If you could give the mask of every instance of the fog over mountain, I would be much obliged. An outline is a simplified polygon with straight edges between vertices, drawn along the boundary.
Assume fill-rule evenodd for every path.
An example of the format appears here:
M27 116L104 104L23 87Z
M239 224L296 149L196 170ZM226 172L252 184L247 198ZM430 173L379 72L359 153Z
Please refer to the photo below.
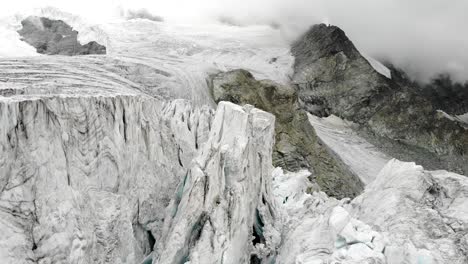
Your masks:
M382 60L386 60L408 71L413 78L420 80L427 80L439 72L449 72L457 81L468 80L468 54L462 51L468 47L468 36L462 33L463 26L468 24L468 16L464 15L468 7L468 0L454 0L449 3L438 0L416 0L412 1L396 0L383 0L379 1L365 0L333 0L329 1L315 0L203 0L196 1L182 0L165 1L157 0L108 0L98 1L20 0L2 4L1 15L10 15L18 11L23 11L27 8L46 6L55 6L65 11L73 13L97 22L117 18L129 10L145 8L155 15L171 20L181 20L187 22L216 20L221 17L234 21L240 25L261 23L280 25L285 37L292 40L302 33L312 24L320 22L327 22L341 27L354 42L361 51Z

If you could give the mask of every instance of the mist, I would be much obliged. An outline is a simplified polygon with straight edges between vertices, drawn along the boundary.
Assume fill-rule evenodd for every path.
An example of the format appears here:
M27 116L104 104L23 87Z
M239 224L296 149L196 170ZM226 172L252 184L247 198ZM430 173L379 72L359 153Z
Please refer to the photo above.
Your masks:
M409 73L415 80L427 81L438 73L449 73L455 81L468 81L468 35L465 30L468 25L468 17L465 13L468 9L468 1L464 0L445 1L441 0L323 0L175 0L168 1L152 0L87 0L75 1L53 0L17 0L3 3L0 15L12 15L16 12L35 7L54 6L64 11L76 14L95 23L101 23L117 18L130 11L145 9L156 17L161 17L166 21L176 21L188 23L231 21L236 25L268 24L276 26L287 40L293 41L308 29L312 24L325 22L341 27L355 44L360 51L382 61L391 63Z

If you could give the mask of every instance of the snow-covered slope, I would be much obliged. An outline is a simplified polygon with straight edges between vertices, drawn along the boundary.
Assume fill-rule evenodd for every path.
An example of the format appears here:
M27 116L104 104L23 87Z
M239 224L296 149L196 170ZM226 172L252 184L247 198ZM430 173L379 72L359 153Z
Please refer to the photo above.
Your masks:
M195 104L202 104L211 103L206 81L209 74L228 70L241 68L250 70L258 79L270 79L283 83L287 82L292 69L293 58L291 57L287 43L282 39L279 31L265 26L246 27L244 28L221 25L176 25L145 20L132 20L127 22L106 25L104 29L112 37L109 54L121 60L143 65L153 72L151 82L156 83L162 94L167 94L171 97L191 99Z
M79 40L83 43L94 40L106 46L108 54L107 58L96 57L96 61L113 59L120 69L117 73L139 82L150 89L152 95L158 94L168 99L182 98L187 99L198 105L208 104L213 106L207 87L207 75L222 71L241 68L248 69L259 79L270 79L283 83L287 82L292 70L293 59L289 51L288 43L284 40L279 31L267 26L235 27L216 24L202 24L188 25L157 22L142 19L128 20L120 20L97 26L87 23L80 18L51 8L35 9L33 15L63 20L74 28L79 31ZM33 49L19 40L19 36L15 31L21 28L20 21L28 16L20 14L14 17L4 18L0 26L1 40L9 46L8 50L2 47L1 57L20 57L34 55Z
M318 136L326 145L332 151L361 179L364 184L368 184L373 181L376 176L385 165L391 158L381 152L374 146L369 143L352 130L352 123L348 123L340 118L333 115L326 118L320 118L309 114L309 120L316 131Z

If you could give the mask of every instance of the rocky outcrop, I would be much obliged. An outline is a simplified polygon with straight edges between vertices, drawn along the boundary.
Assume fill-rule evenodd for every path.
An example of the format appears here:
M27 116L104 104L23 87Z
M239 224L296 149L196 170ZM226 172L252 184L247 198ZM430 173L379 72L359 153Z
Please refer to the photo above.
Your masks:
M53 20L48 18L31 16L21 22L22 28L18 32L22 38L22 40L34 47L35 47L38 53L49 55L66 55L70 56L77 55L106 54L106 47L94 41L92 41L82 46L78 40L78 32L61 20Z
M321 116L332 114L352 121L360 125L361 132L377 145L381 147L391 155L404 160L416 161L431 169L448 169L463 173L468 173L468 165L464 161L468 152L468 131L462 123L441 114L429 98L423 96L419 89L413 86L402 78L389 79L377 72L357 50L342 30L334 26L322 25L314 25L304 36L293 45L292 52L296 59L293 81L298 88L298 93L305 109L314 114Z
M332 196L343 198L356 196L362 189L362 184L358 177L351 173L347 169L337 157L332 154L318 138L308 119L306 112L299 109L296 92L292 87L278 84L270 81L258 81L248 72L244 70L236 70L229 72L221 73L213 77L211 86L213 97L216 102L223 101L229 101L239 104L251 104L276 116L275 137L275 144L273 154L273 166L279 166L289 171L296 171L306 168L313 172L313 177L323 191Z
M440 74L431 80L431 82L427 84L421 84L420 92L427 98L431 101L431 103L434 107L443 111L450 115L462 115L468 113L468 82L463 83L456 82L451 79L450 75L446 74Z
M313 114L320 116L339 113L339 116L349 120L365 122L377 111L381 103L380 99L393 90L392 83L384 76L375 71L371 65L359 52L341 29L337 27L320 24L312 27L300 40L293 44L291 50L295 58L293 82L298 86L298 93L306 109Z

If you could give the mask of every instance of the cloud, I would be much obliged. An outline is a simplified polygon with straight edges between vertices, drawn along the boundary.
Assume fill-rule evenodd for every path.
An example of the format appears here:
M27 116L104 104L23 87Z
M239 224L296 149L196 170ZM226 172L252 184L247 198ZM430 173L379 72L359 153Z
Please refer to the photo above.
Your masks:
M123 16L124 16L128 19L147 19L153 21L162 22L164 19L161 17L153 14L146 9L142 8L143 9L138 9L136 10L130 9L124 11ZM126 11L127 14L125 14L125 11Z
M119 14L119 10L136 9L144 8L156 16L161 16L166 20L183 20L187 22L213 21L221 19L240 25L257 24L279 25L285 38L289 40L295 39L311 25L325 21L341 27L361 51L379 59L388 61L406 70L410 75L419 80L427 80L432 76L441 72L449 72L457 80L468 80L468 36L466 32L468 17L465 13L468 8L468 0L453 0L449 1L437 0L272 0L132 0L83 0L79 1L57 0L16 0L2 5L3 13L27 6L53 5L70 12L99 21L112 18Z
M468 0L458 0L447 1L439 0L316 0L259 0L249 1L219 0L214 11L230 16L239 23L276 23L282 26L285 37L293 39L306 30L311 24L323 22L327 22L341 27L360 50L378 59L388 61L405 70L415 79L426 81L436 74L443 72L448 72L458 81L468 80L468 36L465 31L468 24L468 17L465 12L468 8Z

